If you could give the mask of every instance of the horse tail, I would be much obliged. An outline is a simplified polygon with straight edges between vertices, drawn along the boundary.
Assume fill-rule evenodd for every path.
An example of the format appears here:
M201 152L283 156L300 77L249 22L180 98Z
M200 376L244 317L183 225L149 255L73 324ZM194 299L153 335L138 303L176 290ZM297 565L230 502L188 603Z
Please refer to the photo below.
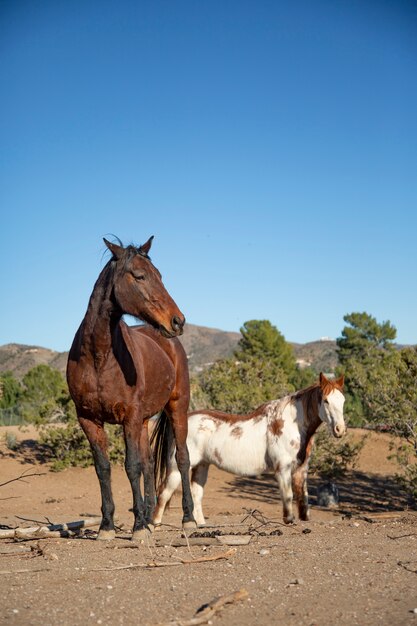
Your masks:
M155 488L158 493L159 488L167 476L169 460L173 451L174 441L173 431L170 418L165 411L162 411L156 421L150 440L151 447L153 448L154 470Z

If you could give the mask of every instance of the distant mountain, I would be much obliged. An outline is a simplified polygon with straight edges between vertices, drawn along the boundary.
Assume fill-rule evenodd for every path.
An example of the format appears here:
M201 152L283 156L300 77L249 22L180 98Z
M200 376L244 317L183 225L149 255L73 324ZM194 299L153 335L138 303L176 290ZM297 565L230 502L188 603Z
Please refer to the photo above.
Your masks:
M219 359L231 356L241 337L240 333L224 331L195 325L187 324L181 339L188 357L190 372L195 373ZM17 378L21 378L29 370L39 364L46 364L65 373L68 352L57 352L43 347L17 344L8 344L0 347L0 371L12 371ZM304 344L292 343L297 361L301 367L313 366L317 371L333 372L337 364L337 349L335 341L326 339Z
M335 340L327 339L322 339L304 344L292 343L295 357L300 368L311 366L318 372L330 373L334 372L338 363L337 345Z
M240 333L224 331L190 324L186 324L184 328L184 333L180 338L186 352L188 359L190 372L195 373L219 359L231 356L241 337Z
M18 378L22 377L32 368L41 364L45 364L58 370L65 374L68 352L57 352L43 347L18 344L7 344L0 347L0 371L10 371Z

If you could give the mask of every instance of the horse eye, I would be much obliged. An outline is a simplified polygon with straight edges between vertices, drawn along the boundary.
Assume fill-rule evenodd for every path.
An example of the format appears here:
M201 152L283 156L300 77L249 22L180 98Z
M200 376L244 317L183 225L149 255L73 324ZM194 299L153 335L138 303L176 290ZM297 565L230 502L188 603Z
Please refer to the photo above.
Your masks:
M328 405L329 403L330 402L326 399L325 398L324 403Z
M143 274L133 274L134 278L138 281L145 280L145 275Z

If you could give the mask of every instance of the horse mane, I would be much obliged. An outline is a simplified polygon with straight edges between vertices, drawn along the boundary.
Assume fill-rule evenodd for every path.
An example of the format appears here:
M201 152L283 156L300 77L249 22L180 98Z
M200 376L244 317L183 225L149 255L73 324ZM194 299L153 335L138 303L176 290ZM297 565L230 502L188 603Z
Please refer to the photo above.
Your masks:
M301 401L303 407L305 419L308 423L318 418L318 408L323 398L325 398L334 390L338 390L342 392L343 388L338 379L336 380L330 380L326 378L321 382L317 382L308 387L301 390L297 391L290 395L289 402L294 403L299 400Z
M193 411L189 413L189 417L196 415L202 415L213 418L226 423L233 424L237 422L243 422L248 421L252 419L261 418L265 415L265 410L269 402L266 402L259 406L249 413L245 414L237 414L229 413L214 409L198 410Z

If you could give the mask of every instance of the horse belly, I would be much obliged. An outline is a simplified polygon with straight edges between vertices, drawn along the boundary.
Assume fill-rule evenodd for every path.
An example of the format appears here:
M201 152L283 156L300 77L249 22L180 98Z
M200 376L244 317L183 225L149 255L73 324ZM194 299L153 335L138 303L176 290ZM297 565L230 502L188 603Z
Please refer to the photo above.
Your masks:
M252 424L238 423L234 425L221 424L213 434L208 438L205 453L205 459L208 463L212 463L221 469L240 475L245 476L257 475L263 472L267 468L266 459L266 436L265 427L261 424Z

